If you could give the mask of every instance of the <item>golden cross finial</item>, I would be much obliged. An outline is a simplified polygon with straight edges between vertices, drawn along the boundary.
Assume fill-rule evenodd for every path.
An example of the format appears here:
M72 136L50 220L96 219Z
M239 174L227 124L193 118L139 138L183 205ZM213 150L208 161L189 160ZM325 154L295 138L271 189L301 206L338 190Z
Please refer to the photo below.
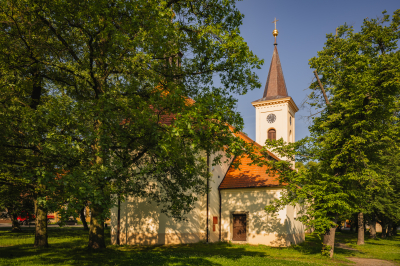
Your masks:
M276 31L276 22L279 21L279 19L278 21L275 17L275 20L271 23L274 23L275 25L275 29Z
M275 30L273 31L273 35L275 39L275 41L274 45L277 45L276 40L277 35L278 37L278 30L276 29L276 22L278 21L275 17L275 20L271 23L274 23L275 25Z

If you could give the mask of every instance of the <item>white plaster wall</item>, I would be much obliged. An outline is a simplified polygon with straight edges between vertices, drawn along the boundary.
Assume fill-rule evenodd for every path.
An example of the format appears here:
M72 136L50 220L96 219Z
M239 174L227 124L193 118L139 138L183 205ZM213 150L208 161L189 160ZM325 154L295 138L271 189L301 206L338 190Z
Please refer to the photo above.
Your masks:
M295 204L297 205L295 206L290 205L286 206L286 216L288 227L288 236L287 238L288 242L296 244L300 242L299 241L300 238L301 242L305 241L304 240L305 235L304 234L305 230L305 226L295 218L299 217L298 216L297 214L301 207L299 204ZM297 236L298 232L302 232L303 233L299 238L298 234Z
M252 103L255 107L256 115L256 142L261 145L264 146L266 140L268 136L268 130L272 128L276 130L276 138L278 139L283 138L284 141L289 142L295 142L295 114L298 110L294 110L298 107L293 107L294 101L289 97L282 100L271 100L260 102ZM266 119L269 114L274 113L276 116L276 121L273 123L268 123ZM290 125L290 117L292 117L292 122Z
M206 206L207 196L205 195L200 197L194 208L190 213L186 215L187 221L176 221L161 213L161 210L156 203L150 203L147 199L133 196L128 196L125 201L121 203L120 212L120 244L141 245L166 244L193 243L200 241L206 241L207 226L206 225L207 217ZM214 242L219 241L219 194L218 187L222 181L230 165L233 158L227 159L224 155L221 160L221 165L212 166L212 162L217 155L222 153L218 153L210 156L210 163L209 167L211 175L209 183L209 222L208 226L209 230L209 241ZM111 208L111 227L112 243L116 245L117 223L117 207ZM214 232L213 217L218 217L218 222L215 226Z
M161 209L155 202L149 202L146 198L142 198L133 196L128 196L124 202L121 202L120 219L120 244L139 245L170 244L193 243L205 240L205 221L206 207L205 203L206 197L202 195L195 204L195 208L186 216L187 221L177 221L172 218L167 217L165 214L161 213ZM112 216L112 243L116 245L117 211L117 206L111 210Z
M293 109L288 106L287 111L288 109L287 116L287 127L288 129L287 134L288 132L287 142L295 142L295 113ZM290 125L290 117L292 117L292 122Z
M249 188L245 189L227 189L221 191L222 199L222 241L232 241L232 214L237 213L247 213L247 239L246 243L253 244L261 244L275 246L287 246L291 244L296 244L304 241L304 230L303 226L293 219L293 207L288 206L282 210L276 215L268 215L264 209L267 204L275 198L280 197L281 188Z

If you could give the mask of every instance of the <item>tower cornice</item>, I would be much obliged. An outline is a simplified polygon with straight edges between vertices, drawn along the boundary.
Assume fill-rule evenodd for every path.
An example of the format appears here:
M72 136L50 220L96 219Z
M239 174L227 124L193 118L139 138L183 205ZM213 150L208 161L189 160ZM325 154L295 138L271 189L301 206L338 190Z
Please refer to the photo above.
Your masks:
M299 109L292 98L293 97L288 96L288 97L276 99L266 100L262 101L258 100L251 103L255 108L265 106L273 105L277 105L281 104L288 103L289 105L293 110L295 113L300 110Z

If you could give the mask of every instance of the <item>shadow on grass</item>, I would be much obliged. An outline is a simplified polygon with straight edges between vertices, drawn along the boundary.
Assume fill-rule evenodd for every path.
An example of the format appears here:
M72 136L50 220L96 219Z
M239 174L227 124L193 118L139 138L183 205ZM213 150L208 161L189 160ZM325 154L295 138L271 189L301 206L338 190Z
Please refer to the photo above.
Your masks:
M342 255L346 257L356 257L360 255L360 254L364 254L366 253L356 250L351 250L335 247L334 251L336 255Z
M319 238L318 235L314 234L310 234L306 235L306 241L298 245L291 247L289 247L303 254L308 255L317 255L321 254L322 246L322 239ZM342 255L346 257L354 257L360 254L364 254L364 253L358 250L350 250L338 247L335 244L334 252L338 255ZM335 242L338 243L338 242L343 243L343 237L341 238L337 238ZM351 239L352 239L352 235L345 235L344 238Z
M212 257L219 259L237 260L247 256L254 257L268 257L264 252L252 251L246 250L245 246L232 245L228 243L207 244L202 243L187 245L165 246L111 246L109 237L110 233L108 229L106 232L106 241L108 248L100 251L87 249L88 236L87 232L80 229L55 229L51 228L49 231L49 248L34 248L33 244L22 244L5 247L2 248L2 258L9 262L16 261L20 264L43 265L49 264L96 265L162 265L166 264L183 265L223 265L218 262L213 261ZM21 233L17 233L19 237L27 236L32 237L32 231L25 230ZM4 232L0 232L0 239L12 234L13 233Z
M298 245L291 247L289 247L303 254L310 255L321 254L322 247L322 243L318 236L319 235L310 234L308 234L307 233L305 242L302 243Z
M387 245L383 243L379 243L368 241L367 244L370 245L375 245L382 246Z

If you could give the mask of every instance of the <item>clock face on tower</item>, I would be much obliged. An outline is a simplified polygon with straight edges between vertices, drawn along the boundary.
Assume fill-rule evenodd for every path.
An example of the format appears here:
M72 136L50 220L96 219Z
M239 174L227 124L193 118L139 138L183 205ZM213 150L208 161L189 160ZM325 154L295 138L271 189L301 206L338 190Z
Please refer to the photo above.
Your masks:
M276 118L275 114L269 114L267 117L267 122L270 123L274 123L276 119Z

